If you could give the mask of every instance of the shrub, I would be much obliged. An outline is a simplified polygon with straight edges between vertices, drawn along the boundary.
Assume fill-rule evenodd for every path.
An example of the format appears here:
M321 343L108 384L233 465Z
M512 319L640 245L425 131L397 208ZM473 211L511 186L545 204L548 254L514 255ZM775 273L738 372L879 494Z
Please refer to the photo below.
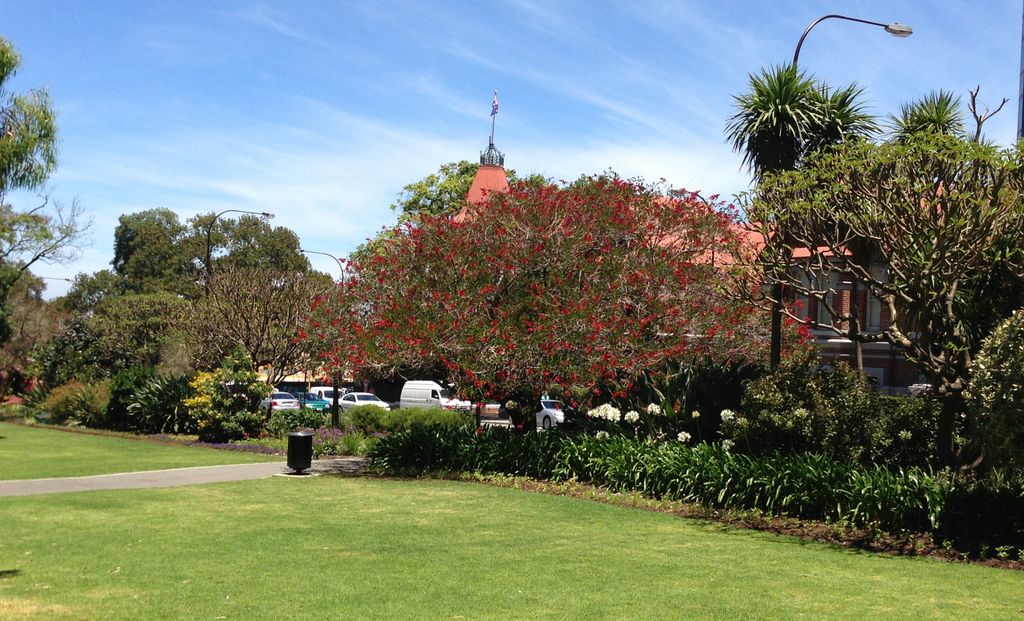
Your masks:
M465 412L447 410L440 408L401 408L393 410L386 410L377 406L369 405L353 407L345 413L353 429L366 433L385 433L406 429L415 424L449 426L471 428L475 421L471 415Z
M105 422L105 415L110 396L110 381L102 381L88 384L77 382L70 382L52 390L39 407L50 415L45 421L54 424L75 424L93 427L102 427Z
M270 420L267 426L269 433L279 436L301 429L316 429L325 427L328 417L326 413L317 411L307 408L293 410L279 409L272 411Z
M1024 311L1019 310L997 327L985 340L972 368L973 377L967 395L967 400L978 421L981 441L993 462L1024 467Z
M212 373L199 373L190 384L195 394L183 401L196 421L199 440L207 442L224 442L259 435L263 426L263 417L254 412L260 400L271 392L272 388L259 380L249 356L243 351L238 350L225 359L222 367Z
M375 436L356 431L344 431L337 429L322 427L314 430L313 445L314 458L319 458L331 455L348 455L365 456L370 454L379 439Z
M108 428L122 430L134 428L131 420L130 405L134 400L136 391L154 378L155 372L152 367L133 366L116 372L112 377L110 384L110 400L107 407L105 424Z
M823 452L836 458L866 465L923 466L931 463L940 406L928 397L889 397L877 395L860 374L842 364L831 370L819 370L805 358L788 360L773 372L749 383L743 399L741 415L722 424L721 433L734 441L740 449L757 454L779 451L784 453Z
M345 413L351 422L351 426L357 430L366 433L370 433L379 432L384 430L386 421L389 416L390 411L374 405L363 405L351 408Z
M149 434L165 433L188 434L196 433L197 429L196 421L190 414L184 402L192 393L187 374L174 376L158 376L149 380L137 388L128 407L131 428L137 432Z

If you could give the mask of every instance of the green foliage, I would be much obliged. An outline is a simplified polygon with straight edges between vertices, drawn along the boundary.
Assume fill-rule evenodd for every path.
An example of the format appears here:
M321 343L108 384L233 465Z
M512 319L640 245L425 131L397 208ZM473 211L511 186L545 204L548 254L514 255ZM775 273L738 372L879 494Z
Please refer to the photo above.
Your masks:
M128 406L132 429L141 433L153 434L162 433L190 434L197 432L196 422L183 402L192 395L189 375L160 375L152 378L137 387Z
M929 529L939 527L949 487L945 477L917 468L890 470L880 467L863 468L816 454L752 456L729 452L719 444L700 444L694 448L679 442L655 442L620 435L602 439L586 434L572 436L555 432L539 434L517 434L493 428L480 433L434 426L416 426L380 439L372 454L374 465L390 472L451 471L516 474L596 483L617 492L640 492L653 497L694 502L713 507L762 510L771 514L843 522L857 526L878 525L890 529Z
M883 464L892 466L923 465L934 462L933 455L939 411L938 404L924 397L891 397L877 395L860 374L841 364L834 369L817 369L812 360L800 358L785 361L775 371L749 383L746 387L739 416L723 422L721 433L746 451L763 454L779 451L784 453L821 452L840 460L868 465Z
M259 401L271 393L272 387L260 381L250 358L241 349L225 358L220 368L211 373L201 372L190 383L195 395L184 400L191 416L195 419L200 441L223 442L259 435L263 425L263 419L256 411Z
M81 425L91 427L101 427L105 425L106 412L110 397L110 381L102 381L91 383L71 382L53 389L38 408L49 414L45 422L55 424Z
M357 431L344 431L337 429L319 428L314 430L313 447L314 458L336 455L347 455L364 456L369 455L378 440L376 436Z
M985 340L972 368L973 377L967 396L969 404L978 421L979 431L983 446L993 462L1024 466L1024 311L1018 310L995 329Z
M108 428L122 430L133 429L137 426L130 419L129 405L134 402L136 392L145 384L154 379L155 372L152 367L133 366L119 371L112 376L110 384L110 400L107 407L105 424Z
M750 76L749 91L735 97L735 111L726 128L727 137L735 151L743 153L744 162L758 178L767 173L795 169L808 154L850 138L869 136L876 131L877 125L858 100L862 92L853 85L833 90L823 83L817 83L793 65L783 65L762 70L760 74Z
M273 434L279 436L301 429L315 429L323 427L327 424L328 417L326 413L317 411L307 408L301 408L296 410L278 409L272 411L270 420L267 426L268 431Z
M181 339L178 327L186 302L179 296L166 292L123 295L104 297L92 311L74 315L63 330L41 346L35 355L43 380L54 385L73 379L86 380L108 377L117 371L135 366L158 366L162 353L168 345Z
M20 58L14 47L8 40L0 38L0 98L0 155L0 198L15 189L36 189L44 183L57 164L57 128L52 104L46 90L32 90L25 94L8 92L9 80L13 78L20 63Z
M114 235L114 257L112 261L114 272L121 277L126 289L135 292L169 291L178 294L189 295L195 293L196 268L193 262L194 251L189 244L184 243L187 229L179 220L177 214L167 208L158 208L120 216Z
M911 103L902 105L899 116L889 116L890 131L896 141L905 141L916 135L925 133L964 136L964 117L960 107L960 98L947 91L940 90L931 93Z
M431 426L436 425L448 427L457 427L468 428L474 423L474 419L465 412L447 410L440 408L400 408L392 410L386 410L380 407L371 405L362 405L347 410L346 415L354 429L367 433L386 433L406 429L415 424Z

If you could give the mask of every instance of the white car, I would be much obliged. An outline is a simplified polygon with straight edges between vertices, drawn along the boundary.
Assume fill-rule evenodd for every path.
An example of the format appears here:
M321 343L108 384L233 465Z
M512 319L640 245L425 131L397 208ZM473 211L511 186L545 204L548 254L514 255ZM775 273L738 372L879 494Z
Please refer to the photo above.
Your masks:
M545 429L549 429L565 422L565 415L562 409L562 405L560 401L546 398L542 398L540 402L541 409L536 414L536 420L537 426Z
M359 406L368 405L372 405L380 407L384 409L390 409L389 404L381 400L375 395L371 393L357 392L343 394L339 400L339 407L344 411Z
M296 410L300 409L300 403L292 394L285 392L277 392L275 391L261 401L259 407L261 411L276 410Z

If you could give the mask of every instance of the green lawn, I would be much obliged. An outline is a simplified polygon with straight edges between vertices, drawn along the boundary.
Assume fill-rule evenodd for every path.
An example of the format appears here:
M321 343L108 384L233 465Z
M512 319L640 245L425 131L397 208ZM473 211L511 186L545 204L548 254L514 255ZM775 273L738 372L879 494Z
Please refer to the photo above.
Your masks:
M0 498L0 618L149 619L741 619L1018 619L1024 606L1024 573L974 566L864 554L796 540L569 498L539 495L470 483L322 477L301 479L280 478L193 487Z
M202 448L163 445L137 440L77 433L5 423L0 423L0 480L79 476L221 464L281 461L281 457Z

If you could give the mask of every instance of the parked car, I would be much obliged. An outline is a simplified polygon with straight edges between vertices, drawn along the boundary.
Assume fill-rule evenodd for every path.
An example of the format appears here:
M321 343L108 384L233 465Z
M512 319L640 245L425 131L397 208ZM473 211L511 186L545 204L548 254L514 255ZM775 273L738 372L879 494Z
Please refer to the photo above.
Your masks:
M300 403L291 393L275 391L261 401L259 407L262 411L275 410L296 410L300 409Z
M344 411L359 406L368 405L372 405L386 409L390 409L389 404L371 393L357 392L349 392L339 398L339 406Z
M406 382L403 386L400 399L400 407L405 408L415 407L426 408L438 407L450 410L470 410L472 405L469 401L455 399L450 390L433 381L422 381L417 380Z
M543 397L540 399L540 409L536 414L536 424L543 429L548 429L566 422L566 416L560 401Z
M315 394L309 393L295 393L295 397L299 402L301 406L311 410L323 412L329 410L332 402Z
M320 398L331 402L333 399L335 389L330 386L315 386L309 389L307 394L314 395ZM348 392L347 389L338 387L339 398Z

